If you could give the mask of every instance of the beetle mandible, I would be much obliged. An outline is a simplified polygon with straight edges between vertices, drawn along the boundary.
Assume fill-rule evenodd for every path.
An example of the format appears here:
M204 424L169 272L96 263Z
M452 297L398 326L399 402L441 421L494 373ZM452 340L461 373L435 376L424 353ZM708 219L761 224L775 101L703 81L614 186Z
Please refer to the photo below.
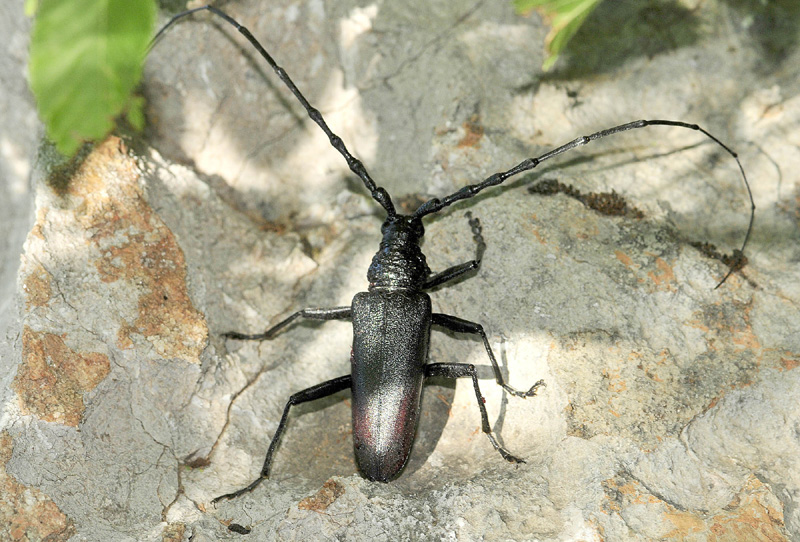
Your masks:
M245 488L215 498L213 502L236 497L252 490L269 476L272 459L284 431L291 406L322 398L347 389L352 392L352 425L355 457L359 470L369 480L387 482L397 477L407 462L416 431L423 381L430 377L471 378L481 417L482 429L495 449L510 463L524 462L499 444L492 432L474 366L466 363L427 363L431 325L435 325L454 332L480 335L492 366L497 383L515 397L532 397L544 383L540 380L526 391L520 391L506 384L483 328L480 324L450 315L432 312L430 296L424 292L479 268L485 246L478 218L470 218L469 222L476 245L476 258L433 274L419 246L424 233L422 219L462 200L471 198L487 188L499 185L511 177L532 169L549 159L594 140L630 130L659 125L697 130L718 145L736 160L750 201L750 220L741 249L734 250L733 263L717 287L746 262L744 251L752 229L755 207L744 169L736 153L709 132L695 124L670 120L641 120L627 123L580 137L537 157L527 159L508 170L496 173L477 183L468 185L447 196L428 200L409 215L398 214L388 192L373 181L363 164L349 152L344 143L329 127L319 111L312 106L287 74L249 31L226 13L209 4L174 15L154 37L151 47L168 28L185 16L205 10L221 18L234 27L251 43L329 139L330 143L345 159L351 171L360 178L373 199L385 210L386 217L381 229L383 237L367 273L369 291L356 294L350 306L327 308L307 308L296 312L260 334L224 333L225 337L242 340L269 340L298 318L318 320L351 320L353 327L351 374L332 379L296 393L289 398L270 445L259 477Z

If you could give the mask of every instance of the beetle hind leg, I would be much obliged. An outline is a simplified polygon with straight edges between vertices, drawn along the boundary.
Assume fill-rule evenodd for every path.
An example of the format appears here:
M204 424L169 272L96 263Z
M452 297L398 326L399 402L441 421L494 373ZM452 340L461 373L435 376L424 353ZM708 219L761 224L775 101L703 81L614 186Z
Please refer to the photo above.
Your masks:
M349 374L330 380L326 381L296 393L290 397L285 407L277 429L270 444L260 475L257 479L247 486L234 492L222 495L212 500L214 504L222 500L227 500L235 498L254 489L264 480L269 477L272 459L274 453L286 426L290 408L295 405L323 398L351 387L352 378Z
M486 434L494 448L498 451L505 460L514 463L526 463L523 459L517 457L512 454L497 441L491 429L485 405L485 400L480 390L475 366L471 364L455 363L435 363L424 366L426 378L435 377L456 378L471 377L482 421L482 431Z

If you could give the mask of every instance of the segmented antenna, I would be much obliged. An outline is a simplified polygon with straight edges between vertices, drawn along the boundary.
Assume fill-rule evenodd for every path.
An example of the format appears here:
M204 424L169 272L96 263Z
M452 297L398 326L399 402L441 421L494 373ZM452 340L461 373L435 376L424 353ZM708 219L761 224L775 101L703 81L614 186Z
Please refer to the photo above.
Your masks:
M151 41L148 47L148 52L164 33L169 28L180 19L197 12L206 10L220 17L238 30L257 50L281 80L289 89L305 109L308 115L323 131L328 137L331 144L345 159L351 171L361 179L374 200L378 202L386 211L389 217L395 216L396 212L390 196L385 189L376 185L361 161L354 157L347 149L342 139L329 128L321 113L309 103L283 68L279 66L250 31L224 12L211 5L207 5L179 13L171 18L157 33Z
M741 174L751 206L749 224L741 248L735 250L727 273L717 285L715 289L720 287L734 271L740 269L745 261L744 250L748 242L754 222L755 205L751 190L743 167L736 153L709 132L697 125L678 121L664 120L639 120L596 132L587 136L579 137L538 157L526 159L509 170L493 174L480 182L466 186L443 198L433 198L422 204L414 211L413 216L419 218L436 212L460 200L473 197L484 189L501 184L509 178L525 171L531 170L546 160L595 140L622 132L656 125L671 126L684 128L699 131L718 145L735 159Z
M540 156L527 159L508 170L496 173L477 183L466 186L443 198L432 198L418 207L411 216L418 218L434 213L460 200L472 198L486 188L499 185L511 177L534 168L543 162L560 154L598 139L625 131L657 125L678 127L699 131L718 145L735 159L743 180L751 206L749 224L741 248L735 250L727 273L714 289L719 288L733 272L741 268L746 261L744 251L749 240L754 221L755 205L750 186L743 167L736 153L709 132L697 125L672 120L638 120L577 138ZM345 159L351 171L361 179L374 200L384 208L388 217L396 216L395 208L388 192L373 181L363 164L349 152L341 138L330 129L319 111L312 106L296 86L285 70L279 66L250 31L224 12L210 5L206 5L179 13L171 18L157 33L147 49L151 49L168 28L182 18L197 12L206 10L220 17L238 30L251 43L306 110L307 114L323 131L328 137L331 144Z

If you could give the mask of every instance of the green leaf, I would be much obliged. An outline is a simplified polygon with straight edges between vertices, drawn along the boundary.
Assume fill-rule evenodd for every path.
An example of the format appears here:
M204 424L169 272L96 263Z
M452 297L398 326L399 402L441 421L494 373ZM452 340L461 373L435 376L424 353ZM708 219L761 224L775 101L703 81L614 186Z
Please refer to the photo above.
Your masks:
M590 13L594 10L601 0L514 0L514 5L517 12L526 13L534 9L540 12L551 28L546 38L545 45L548 56L543 63L543 69L548 70L552 67L561 51L578 30Z
M29 69L31 87L49 136L63 154L72 155L85 140L101 139L111 131L116 117L129 107L130 95L141 78L142 64L156 16L155 0L39 0L31 39Z
M126 115L127 122L136 130L141 132L145 126L144 106L145 102L144 98L140 96L134 96L131 100Z
M27 17L32 17L35 15L37 8L37 0L25 0L24 5L24 12Z

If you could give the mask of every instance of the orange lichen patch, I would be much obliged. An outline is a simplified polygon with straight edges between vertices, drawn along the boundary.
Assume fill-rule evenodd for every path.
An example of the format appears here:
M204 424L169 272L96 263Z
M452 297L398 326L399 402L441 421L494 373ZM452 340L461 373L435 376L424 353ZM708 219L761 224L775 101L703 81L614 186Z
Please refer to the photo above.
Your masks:
M66 541L76 534L73 522L62 513L52 500L35 488L30 488L21 484L6 472L5 466L11 458L13 444L12 438L4 431L0 436L0 508L0 541L23 541L46 540L50 542Z
M790 370L800 366L800 359L795 357L791 358L785 357L781 357L780 360L781 368L784 370Z
M619 261L623 263L626 267L630 268L634 268L634 263L632 259L626 254L620 250L616 250L615 255Z
M618 260L627 268L632 272L637 272L641 267L641 265L637 264L630 256L620 250L615 250L615 255ZM635 277L638 282L644 282L645 279L639 276Z
M758 353L757 359L760 359L761 344L758 336L754 333L750 320L750 313L752 309L752 302L744 303L735 301L731 302L720 301L704 308L702 312L694 313L695 318L686 322L689 326L699 329L708 334L717 334L723 337L729 338L729 342L746 350L751 350ZM709 349L716 349L713 344L709 342Z
M783 513L778 500L765 486L755 478L751 478L734 500L721 511L709 517L703 517L687 511L678 511L673 508L664 513L664 519L676 527L666 535L665 539L676 540L685 540L699 534L710 542L736 542L740 541L767 542L784 542L788 540L784 527Z
M711 514L678 509L650 493L638 482L621 475L603 482L606 500L602 508L606 514L623 514L626 509L632 506L645 506L654 524L660 519L664 530L659 540L706 540L712 542L737 542L741 541L766 542L784 542L789 539L785 535L783 515L779 500L753 476L735 499L721 510Z
M662 259L657 256L655 262L659 272L657 273L652 271L647 274L655 284L660 287L665 287L669 288L671 284L676 282L676 278L673 269Z
M707 530L707 526L703 519L698 514L687 511L678 510L670 506L668 510L663 513L663 520L674 526L673 530L666 534L665 539L684 540L690 537L690 535L696 535Z
M186 529L186 525L181 522L174 522L167 525L162 532L162 542L181 542L184 538L185 533Z
M653 495L642 493L639 488L638 484L634 484L633 482L628 482L617 486L617 489L620 493L627 496L630 500L630 504L656 504L662 501Z
M607 388L611 393L620 393L627 390L627 384L623 378L619 369L613 370L604 369L602 372L603 377L608 381Z
M661 349L654 357L644 356L638 352L633 352L629 354L628 359L632 362L636 361L638 369L644 372L647 377L653 381L658 383L662 383L669 379L669 371L673 362L673 358L668 349ZM665 376L661 376L662 371Z
M540 229L532 225L535 221L535 217L534 217L531 224L526 228L535 238L539 243L543 245L548 245L547 241L540 231Z
M43 231L43 225L47 217L48 211L46 207L42 207L37 210L36 215L36 220L34 225L30 232L32 236L37 238L44 241L45 237Z
M38 264L30 272L25 275L22 281L22 286L23 290L26 294L26 305L29 309L34 306L43 306L47 304L52 296L51 282L52 276L42 265Z
M83 393L92 390L105 378L110 368L109 358L101 353L77 353L66 345L62 336L46 333L37 333L26 326L23 331L22 344L22 355L23 359L13 383L14 390L18 394L22 410L26 414L32 414L43 420L71 426L77 426L84 411Z
M761 350L761 343L757 336L753 331L750 319L750 314L753 307L752 303L738 304L736 305L741 306L742 318L738 325L731 329L733 334L732 341L735 344L751 350Z
M711 518L709 522L709 542L735 542L744 540L758 542L783 542L788 540L784 528L783 511L777 498L759 481L753 476L733 501L722 511Z
M659 505L662 501L656 497L643 491L641 485L637 482L626 479L625 477L620 476L607 479L602 482L606 499L602 507L605 513L610 514L620 514L624 508L634 505Z
M752 328L749 323L743 328L735 330L731 339L732 343L747 349L754 350L758 350L761 348L761 344L757 336L753 333Z
M783 514L778 501L757 479L752 478L739 495L731 503L718 513L706 518L687 511L678 511L672 508L664 514L664 519L676 527L666 535L665 539L676 540L683 540L699 534L710 542L736 542L744 540L758 542L784 542L788 539L784 530Z
M125 281L139 292L138 316L133 322L122 321L118 335L118 347L127 349L134 344L134 336L141 335L153 345L163 358L178 358L197 363L208 337L208 329L202 314L194 308L187 291L185 258L173 234L145 200L139 182L139 172L134 160L128 156L119 138L111 137L97 147L86 159L69 184L69 195L83 199L75 209L75 218L90 234L90 239L100 252L100 257L93 261L103 282Z
M322 488L315 494L302 500L298 504L298 508L304 510L322 511L328 508L333 502L346 492L343 485L331 478L324 483Z
M123 322L119 329L117 333L117 342L116 340L117 347L123 350L133 348L134 344L131 338L131 333L135 332L136 328L127 324L126 322Z
M740 317L733 321L728 328L732 334L731 339L732 343L744 348L756 351L761 349L761 343L757 336L753 331L750 316L753 306L752 302L740 303L735 302L734 306L738 308L737 313L740 313Z
M457 145L459 148L468 147L472 147L474 148L479 147L481 140L484 134L484 127L479 123L479 119L477 115L473 115L469 120L463 123L463 127L465 131L465 134Z
M722 394L714 397L711 400L703 411L704 412L705 412L715 407L724 396L725 395L723 392Z
M182 252L169 231L169 235L160 238L155 242L147 242L142 234L129 236L126 245L109 248L104 254L104 258L96 260L95 264L105 282L129 279L146 291L140 294L138 306L138 317L134 322L122 324L118 336L118 347L123 348L131 343L132 334L141 334L153 344L161 356L168 358L177 357L196 362L207 338L207 328L200 313L195 310L186 290L185 264Z

